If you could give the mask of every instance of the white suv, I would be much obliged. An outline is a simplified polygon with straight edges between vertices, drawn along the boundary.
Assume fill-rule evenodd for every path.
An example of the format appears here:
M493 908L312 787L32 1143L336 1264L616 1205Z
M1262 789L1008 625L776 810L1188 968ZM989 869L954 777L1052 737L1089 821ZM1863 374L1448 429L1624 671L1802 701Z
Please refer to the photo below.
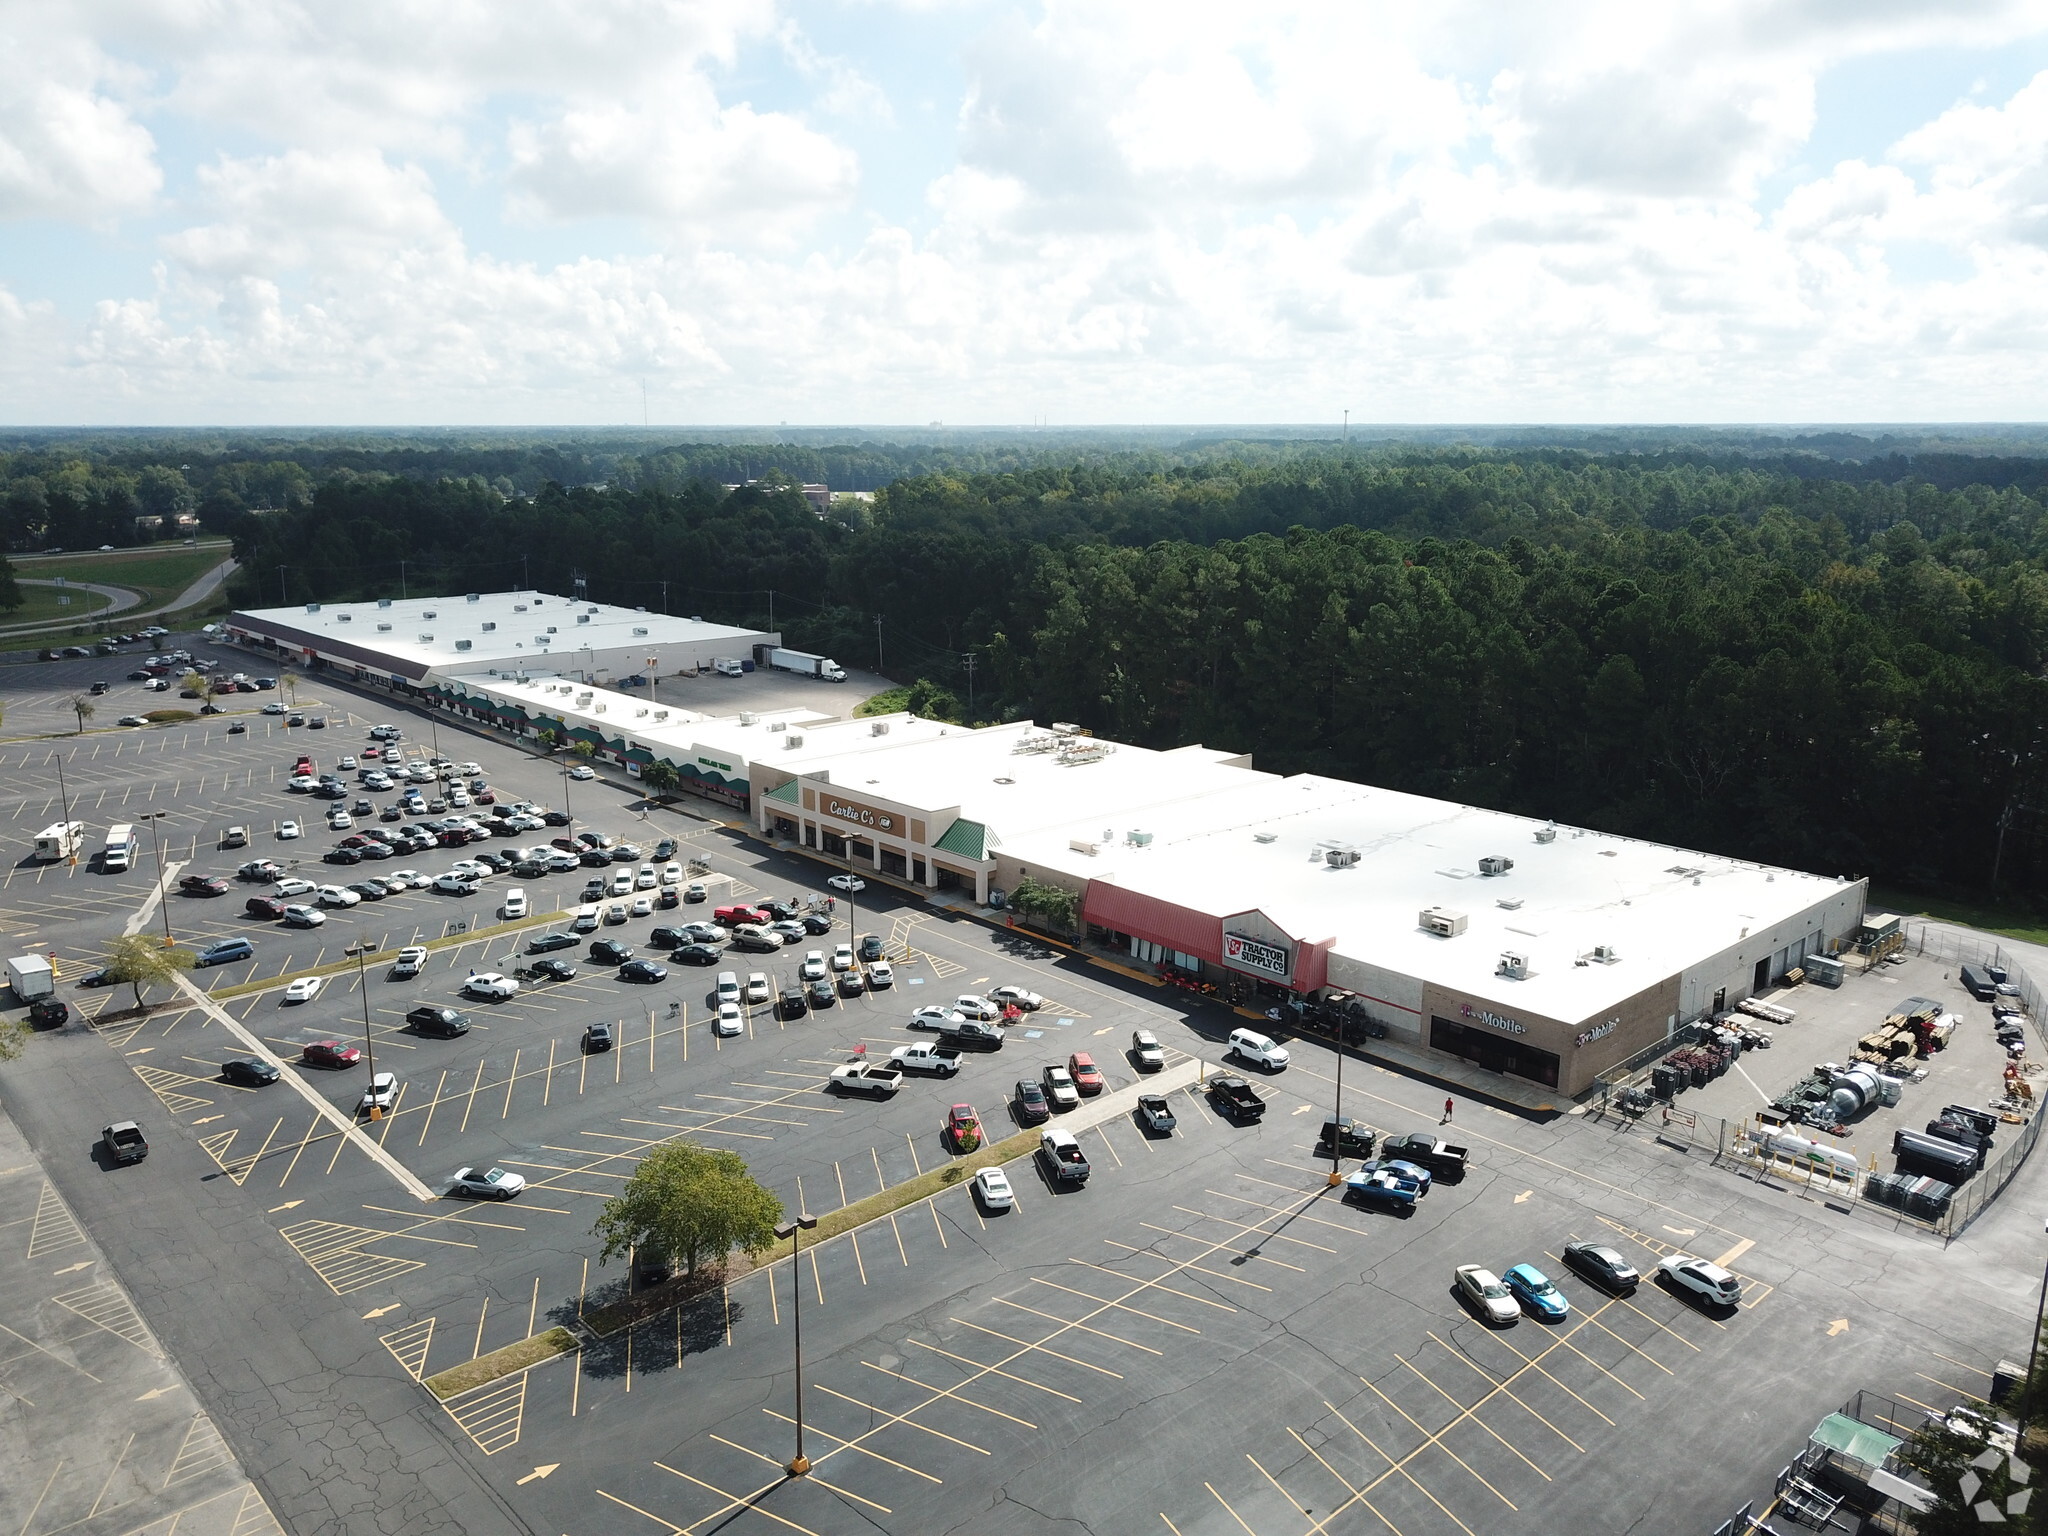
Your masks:
M1742 1292L1740 1282L1732 1273L1706 1260L1677 1252L1660 1259L1657 1268L1660 1275L1673 1285L1690 1292L1702 1300L1715 1304L1732 1307L1739 1304Z
M1289 1052L1271 1038L1254 1030L1240 1028L1232 1031L1229 1037L1229 1052L1246 1061L1256 1063L1272 1072L1287 1067L1290 1058Z
M737 973L730 971L721 971L717 977L716 990L717 999L720 1004L737 1003L741 995L741 986Z

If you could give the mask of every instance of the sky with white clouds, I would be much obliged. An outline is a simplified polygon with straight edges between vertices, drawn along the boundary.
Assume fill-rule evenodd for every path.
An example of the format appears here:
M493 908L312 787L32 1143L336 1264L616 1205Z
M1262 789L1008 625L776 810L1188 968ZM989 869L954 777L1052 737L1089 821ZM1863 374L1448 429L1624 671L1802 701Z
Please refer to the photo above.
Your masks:
M2040 420L2048 417L2048 0L1517 0L1329 0L131 0L0 1L0 421L22 424L895 424L1379 422Z

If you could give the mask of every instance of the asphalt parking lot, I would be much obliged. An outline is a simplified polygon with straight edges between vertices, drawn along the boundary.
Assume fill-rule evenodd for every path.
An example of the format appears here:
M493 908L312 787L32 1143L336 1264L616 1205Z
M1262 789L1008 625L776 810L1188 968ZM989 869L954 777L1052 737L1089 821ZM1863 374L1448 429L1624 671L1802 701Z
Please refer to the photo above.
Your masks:
M1214 1060L1234 1016L1055 951L1050 959L986 924L870 887L830 935L728 966L784 980L806 950L872 931L893 954L897 985L790 1022L757 1005L736 1039L711 1033L712 967L633 987L565 949L580 975L492 1005L458 998L470 969L509 971L530 932L476 936L508 879L467 900L420 892L350 909L305 932L244 918L236 894L156 904L149 843L125 875L12 863L0 878L0 930L61 960L66 1000L115 1011L127 996L71 984L113 934L169 920L180 941L252 935L256 960L197 974L226 1020L287 1058L307 1039L363 1040L400 1083L394 1113L347 1135L366 1065L251 1090L222 1082L218 1062L243 1051L228 1022L195 1003L47 1035L0 1086L36 1153L151 1322L288 1528L314 1530L345 1486L402 1529L410 1511L462 1508L464 1529L549 1531L1140 1530L1219 1532L1712 1529L1749 1472L1779 1466L1816 1420L1861 1385L1934 1405L1967 1391L2025 1336L2033 1278L1997 1261L2003 1209L1949 1251L1569 1118L1542 1125L1462 1100L1450 1135L1474 1149L1470 1176L1435 1188L1407 1219L1342 1204L1311 1144L1337 1089L1335 1057L1305 1040L1285 1073L1253 1079L1271 1106L1255 1127L1222 1120L1195 1087L1175 1090L1180 1129L1155 1139L1120 1117L1081 1132L1094 1174L1084 1189L1055 1194L1027 1162L1012 1166L1019 1207L993 1216L957 1187L547 1364L437 1404L416 1382L627 1295L631 1274L595 1264L591 1220L648 1149L682 1134L739 1152L789 1206L823 1214L946 1161L939 1121L959 1101L1004 1130L1010 1084L1079 1049L1093 1052L1115 1091L1137 1080L1122 1051L1134 1027L1158 1031L1176 1061ZM93 828L161 809L169 883L293 846L217 847L218 831L314 810L283 783L298 749L328 762L388 719L431 747L434 727L393 704L305 684L299 698L340 723L317 733L256 717L49 741L0 743L0 812L16 849L56 817L55 752L77 815ZM1047 997L1004 1049L879 1103L823 1091L832 1067L912 1040L911 1008L1008 981ZM823 868L701 818L641 811L633 791L601 780L568 787L577 825L704 858L734 897L821 893ZM1605 1238L1646 1266L1679 1249L1726 1261L1746 1282L1742 1307L1714 1316L1655 1286L1609 1298L1562 1272L1555 1255L1573 1236ZM1559 1279L1574 1309L1563 1323L1485 1327L1450 1292L1453 1265L1525 1261ZM1353 1061L1344 1068L1344 1109L1391 1132L1432 1127L1443 1089ZM561 805L559 770L506 743L442 727L441 750L479 763L501 795ZM101 1124L126 1115L150 1124L149 1162L107 1173L82 1157ZM803 1303L809 1479L781 1479L794 1435L792 1279ZM530 1187L503 1206L434 1197L464 1164L518 1170ZM462 1006L476 1026L458 1040L423 1039L403 1019L421 1001ZM300 1005L264 983L334 963L368 939L377 947ZM414 937L439 944L420 978L392 980L389 955ZM523 883L543 913L580 893L582 871ZM594 934L630 942L705 909L681 907ZM618 1047L589 1056L578 1045L587 1023L613 1024ZM445 850L390 861L435 873L461 855ZM347 1446L309 1480L304 1444ZM315 835L295 850L309 864L334 838Z

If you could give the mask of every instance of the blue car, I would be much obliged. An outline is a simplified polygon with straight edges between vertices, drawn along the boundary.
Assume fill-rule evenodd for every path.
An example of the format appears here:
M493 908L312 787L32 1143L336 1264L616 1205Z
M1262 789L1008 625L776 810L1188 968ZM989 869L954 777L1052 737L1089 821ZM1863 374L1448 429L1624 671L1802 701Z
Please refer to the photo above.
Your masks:
M1398 1159L1377 1159L1363 1163L1358 1171L1359 1175L1369 1175L1382 1172L1390 1173L1402 1180L1415 1185L1419 1195L1427 1195L1431 1186L1431 1174L1427 1169L1407 1161Z
M1420 1194L1419 1185L1391 1171L1353 1173L1347 1177L1345 1183L1345 1198L1364 1204L1376 1204L1405 1214L1412 1211Z
M1562 1292L1543 1273L1525 1262L1510 1267L1501 1278L1511 1294L1532 1314L1546 1321L1559 1321L1569 1313L1569 1304Z

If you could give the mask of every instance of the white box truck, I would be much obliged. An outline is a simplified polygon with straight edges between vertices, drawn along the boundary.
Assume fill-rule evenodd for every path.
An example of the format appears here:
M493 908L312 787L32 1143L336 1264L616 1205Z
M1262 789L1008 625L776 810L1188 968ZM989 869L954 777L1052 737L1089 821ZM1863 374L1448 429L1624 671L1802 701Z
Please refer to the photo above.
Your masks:
M837 662L824 656L778 648L770 652L770 665L775 669L839 683L845 681L847 674Z
M51 965L45 957L38 955L9 958L5 963L10 982L19 1000L27 1003L51 996L55 990L55 980Z
M37 834L34 857L46 863L73 858L82 851L86 830L85 824L81 821L54 823Z

